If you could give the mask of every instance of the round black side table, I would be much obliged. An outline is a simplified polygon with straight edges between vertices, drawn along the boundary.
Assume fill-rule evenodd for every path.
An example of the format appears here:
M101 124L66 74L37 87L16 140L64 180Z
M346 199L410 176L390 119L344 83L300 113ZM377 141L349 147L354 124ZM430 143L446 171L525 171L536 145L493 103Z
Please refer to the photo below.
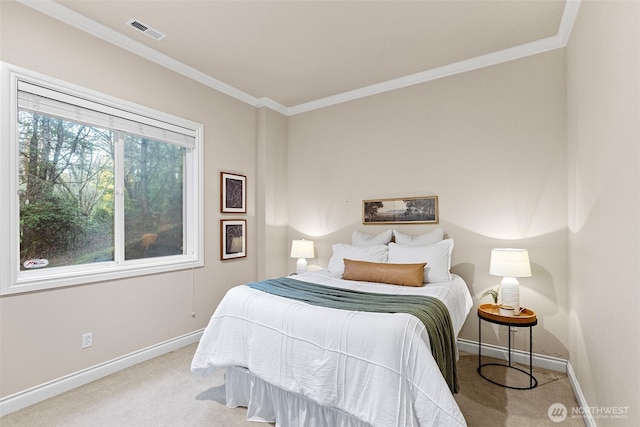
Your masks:
M532 333L532 327L537 324L537 318L534 311L527 309L523 309L519 315L512 315L506 316L500 314L498 305L492 304L483 304L478 307L479 352L478 367L477 371L481 377L490 382L503 387L521 390L526 390L535 388L538 384L537 379L533 376L532 369L532 348L533 344ZM511 334L510 329L508 335L508 364L498 363L490 363L482 364L482 341L481 324L482 320L492 323L509 327L529 327L529 372L512 365L512 360L511 356L512 350ZM522 372L529 377L529 387L515 387L500 383L485 376L482 372L483 366L502 366Z

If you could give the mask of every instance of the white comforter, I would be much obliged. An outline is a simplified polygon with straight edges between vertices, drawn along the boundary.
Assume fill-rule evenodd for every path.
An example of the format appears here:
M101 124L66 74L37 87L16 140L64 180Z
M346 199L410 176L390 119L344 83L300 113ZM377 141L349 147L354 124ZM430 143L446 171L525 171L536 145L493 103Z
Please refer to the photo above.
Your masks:
M246 367L259 378L282 389L303 395L321 405L347 412L374 426L465 426L465 421L431 354L428 336L423 324L416 317L406 314L386 314L348 311L319 307L265 293L246 286L238 286L229 290L211 318L194 356L191 369L195 374L208 375L215 369L233 366ZM456 336L473 304L464 280L454 274L452 282L433 283L417 288L341 280L338 275L322 271L298 275L295 279L370 292L397 294L417 294L434 296L442 300L449 310Z

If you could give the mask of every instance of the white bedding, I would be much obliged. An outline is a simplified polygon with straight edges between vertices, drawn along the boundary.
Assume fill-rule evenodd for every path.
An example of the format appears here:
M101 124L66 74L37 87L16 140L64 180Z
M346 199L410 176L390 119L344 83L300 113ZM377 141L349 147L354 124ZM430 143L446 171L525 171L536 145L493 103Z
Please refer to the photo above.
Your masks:
M295 393L322 406L346 412L373 426L465 426L465 421L431 354L427 332L417 317L406 314L386 314L348 311L319 307L265 293L246 286L238 286L229 290L211 318L192 361L192 372L206 376L216 369L235 366L246 367L258 378L283 390ZM369 292L396 294L416 294L433 296L442 300L449 310L456 337L472 305L471 297L464 281L454 274L452 282L433 283L417 288L341 280L339 275L323 271L300 274L295 279L337 287L344 287Z

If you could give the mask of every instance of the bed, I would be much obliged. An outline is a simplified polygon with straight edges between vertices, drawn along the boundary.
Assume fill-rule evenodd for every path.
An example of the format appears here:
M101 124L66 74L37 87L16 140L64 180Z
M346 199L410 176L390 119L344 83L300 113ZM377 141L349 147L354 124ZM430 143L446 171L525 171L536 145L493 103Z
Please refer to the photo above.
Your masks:
M441 362L434 349L440 346L421 318L407 312L371 312L358 309L349 310L323 306L267 292L261 287L265 282L238 286L229 290L217 308L204 332L192 361L191 371L204 377L219 369L225 369L226 404L230 407L247 406L247 420L262 422L275 422L277 426L465 426L466 422L453 397L454 385L443 374ZM472 300L463 278L449 272L452 240L442 269L443 277L438 276L438 259L423 248L409 250L409 245L396 245L395 249L405 250L401 259L391 257L393 243L363 247L352 245L333 245L334 252L327 269L275 280L279 286L299 285L304 288L326 290L340 289L347 293L384 298L436 300L448 313L456 358L455 340L472 306ZM368 263L394 264L389 259L411 263L416 251L420 260L428 253L430 269L424 268L424 285L414 287L360 280L346 280L345 263L349 269L353 260ZM441 253L443 244L429 245L429 250Z

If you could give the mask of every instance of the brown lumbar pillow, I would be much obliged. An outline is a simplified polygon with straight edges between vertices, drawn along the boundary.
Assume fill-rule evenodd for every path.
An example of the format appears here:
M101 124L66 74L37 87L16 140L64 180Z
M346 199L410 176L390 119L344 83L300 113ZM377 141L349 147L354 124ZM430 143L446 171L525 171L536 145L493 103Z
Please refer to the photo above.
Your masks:
M352 280L374 282L408 286L418 287L423 285L425 263L406 264L379 263L353 260L344 258L344 271L342 278L348 280Z

